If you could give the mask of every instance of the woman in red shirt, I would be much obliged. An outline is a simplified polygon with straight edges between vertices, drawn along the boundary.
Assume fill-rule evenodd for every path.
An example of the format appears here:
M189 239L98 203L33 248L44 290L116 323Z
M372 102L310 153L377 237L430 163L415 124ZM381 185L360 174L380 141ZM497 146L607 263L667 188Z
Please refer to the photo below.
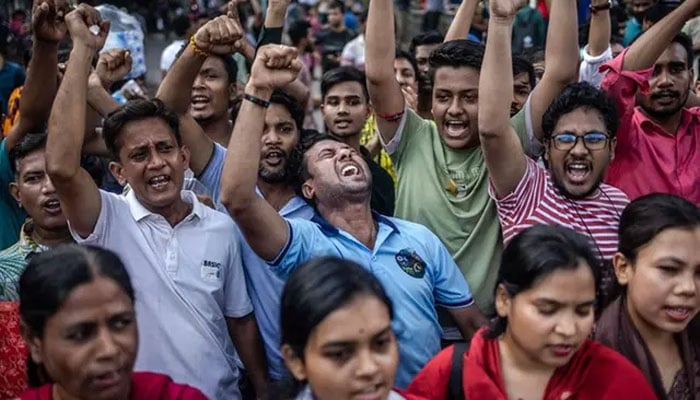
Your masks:
M317 400L420 400L420 397L408 395L392 388L399 359L397 341L391 326L392 314L392 304L378 280L367 270L353 262L332 257L313 260L301 266L291 275L284 288L281 300L281 348L285 363L295 380L274 399Z
M599 264L587 238L566 228L540 225L531 227L515 237L504 250L495 292L495 305L497 317L493 326L479 331L462 357L461 398L472 400L486 399L493 400L587 400L652 400L656 397L639 370L623 357L612 350L588 339L594 323L594 304ZM416 377L408 391L432 399L448 399L448 383L452 366L453 346L436 355Z
M21 400L147 400L202 400L206 398L199 390L174 383L166 376L153 373L132 373L138 346L137 330L134 306L134 292L124 266L114 253L100 248L65 245L36 255L29 263L20 280L20 316L24 327L23 334L29 348L30 360L28 367L29 383L33 387L21 396Z

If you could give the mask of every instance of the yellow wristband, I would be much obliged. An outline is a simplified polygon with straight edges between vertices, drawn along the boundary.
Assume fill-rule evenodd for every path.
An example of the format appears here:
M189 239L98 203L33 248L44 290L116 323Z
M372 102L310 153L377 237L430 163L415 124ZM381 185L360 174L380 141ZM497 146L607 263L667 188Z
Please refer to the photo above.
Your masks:
M199 55L205 58L209 57L211 54L208 52L199 48L195 42L194 34L193 36L192 34L189 41L189 45L197 55Z

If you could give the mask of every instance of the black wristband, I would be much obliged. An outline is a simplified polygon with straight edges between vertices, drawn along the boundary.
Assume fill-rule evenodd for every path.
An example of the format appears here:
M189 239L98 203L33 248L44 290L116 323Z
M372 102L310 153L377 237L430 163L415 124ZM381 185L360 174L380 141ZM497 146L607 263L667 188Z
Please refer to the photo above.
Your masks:
M248 101L264 108L269 108L270 104L270 102L266 100L262 99L246 93L244 93L243 98Z
M589 7L591 14L595 14L599 11L608 10L612 7L612 1L608 0L608 2L604 4L595 6L591 4Z

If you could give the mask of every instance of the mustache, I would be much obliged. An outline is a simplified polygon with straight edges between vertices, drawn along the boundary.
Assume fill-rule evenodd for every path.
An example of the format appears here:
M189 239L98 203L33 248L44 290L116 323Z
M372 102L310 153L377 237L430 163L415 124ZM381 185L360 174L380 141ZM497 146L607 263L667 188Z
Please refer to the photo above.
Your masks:
M655 92L650 95L651 99L656 99L662 97L670 97L679 98L681 94L677 91L673 90L665 90L661 91Z

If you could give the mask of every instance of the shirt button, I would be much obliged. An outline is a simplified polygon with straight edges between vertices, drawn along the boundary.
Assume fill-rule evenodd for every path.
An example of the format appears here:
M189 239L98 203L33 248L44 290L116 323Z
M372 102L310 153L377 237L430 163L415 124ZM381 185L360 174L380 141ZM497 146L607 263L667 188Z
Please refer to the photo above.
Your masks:
M377 261L377 257L376 256L372 256L372 261Z

